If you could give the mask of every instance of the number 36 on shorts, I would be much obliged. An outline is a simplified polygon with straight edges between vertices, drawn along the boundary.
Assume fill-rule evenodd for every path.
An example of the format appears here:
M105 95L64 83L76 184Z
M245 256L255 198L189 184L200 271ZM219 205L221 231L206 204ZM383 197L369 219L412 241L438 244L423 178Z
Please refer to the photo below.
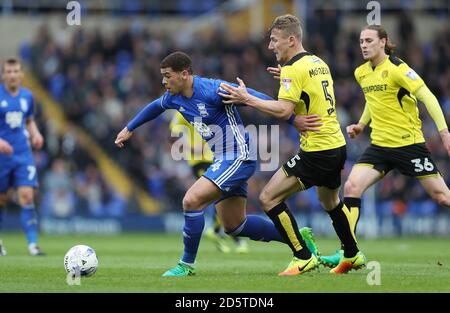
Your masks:
M411 161L414 165L415 168L414 169L417 173L425 171L430 172L434 170L434 165L426 158L421 159L419 158L415 158L417 159L412 159Z

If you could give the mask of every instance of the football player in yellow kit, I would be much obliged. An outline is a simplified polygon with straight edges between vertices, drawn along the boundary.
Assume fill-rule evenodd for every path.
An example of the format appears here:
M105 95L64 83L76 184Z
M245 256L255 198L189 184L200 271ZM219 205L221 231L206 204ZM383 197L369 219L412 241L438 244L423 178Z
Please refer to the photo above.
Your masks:
M350 138L357 137L370 122L371 130L371 144L360 157L353 167L344 187L344 202L349 210L353 221L353 233L355 234L360 211L362 194L371 186L381 179L392 169L397 169L404 175L417 178L431 198L440 205L449 208L450 204L450 191L438 170L426 145L421 128L422 123L419 116L418 100L423 103L435 123L445 149L450 157L450 136L446 122L438 101L418 74L400 59L393 55L393 46L390 42L386 31L381 25L369 25L362 30L360 36L360 45L363 57L367 62L357 68L354 74L356 80L364 93L366 102L364 111L358 123L348 126L346 130ZM337 273L345 273L354 266L349 259L342 257L342 251L334 256L322 256L321 261L331 266L337 265L331 270Z

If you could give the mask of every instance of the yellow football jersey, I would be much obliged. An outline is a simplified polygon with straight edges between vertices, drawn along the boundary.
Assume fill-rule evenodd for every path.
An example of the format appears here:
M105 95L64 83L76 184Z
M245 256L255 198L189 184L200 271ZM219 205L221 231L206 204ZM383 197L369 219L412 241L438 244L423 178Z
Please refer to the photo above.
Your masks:
M308 52L304 52L296 55L282 67L280 77L280 87L278 97L280 99L288 100L295 103L295 114L306 115L316 114L320 116L323 124L320 128L320 132L316 133L310 131L301 133L301 149L306 152L327 150L337 148L346 144L345 139L342 133L339 122L336 115L336 104L333 87L333 80L328 65L318 57Z
M396 57L391 56L387 58L374 68L372 68L371 63L367 62L357 68L354 74L364 93L371 120L371 140L374 145L385 147L400 147L418 143L423 143L425 141L421 130L422 123L419 117L419 112L416 99L413 94L421 87L425 85L421 77L405 63Z
M171 130L178 133L182 132L187 140L189 140L188 144L191 148L189 153L186 156L187 161L190 166L193 166L199 163L206 162L212 162L214 157L211 150L207 144L200 135L195 129L189 122L185 120L181 113L176 111L171 121L169 126ZM202 156L201 151L200 143L203 147L203 154ZM186 128L189 130L189 134L185 134ZM197 147L194 146L197 144Z

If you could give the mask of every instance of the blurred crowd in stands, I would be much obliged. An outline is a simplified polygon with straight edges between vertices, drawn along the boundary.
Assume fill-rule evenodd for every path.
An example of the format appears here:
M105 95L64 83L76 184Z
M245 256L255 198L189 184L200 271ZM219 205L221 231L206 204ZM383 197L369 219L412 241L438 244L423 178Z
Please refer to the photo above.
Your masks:
M181 211L181 200L185 191L194 181L186 162L173 162L171 155L171 143L168 125L171 115L167 112L152 122L138 129L124 150L119 150L114 145L115 136L142 107L163 93L159 66L162 58L173 51L181 49L192 56L195 74L235 82L236 77L241 77L248 86L276 97L279 85L266 71L266 67L277 64L273 53L267 49L268 37L263 37L255 41L235 37L220 30L194 39L189 46L180 47L169 33L153 32L136 22L120 27L115 32L106 33L81 27L74 32L69 44L60 44L44 25L38 30L33 40L22 47L21 54L33 72L62 106L70 121L86 130L108 154L113 158L154 197L164 202L166 210ZM47 149L37 155L40 160L43 213L62 217L83 212L97 216L119 216L133 209L115 194L104 179L92 159L80 149L75 136L69 130L62 139L53 134L51 119L40 123L45 129ZM305 48L324 59L330 67L333 75L338 114L342 128L358 121L365 102L362 93L353 76L354 69L363 63L359 46L359 29L344 31L340 26L340 16L334 11L317 11L306 22ZM387 29L389 33L401 39L397 44L396 54L420 74L440 102L448 123L450 125L450 28L448 24L421 44L416 36L416 23L406 15L402 14L396 29ZM377 187L377 209L381 215L403 215L407 211L413 214L433 214L442 209L431 202L417 181L391 172ZM280 166L298 149L298 136L293 127L249 108L241 107L240 112L245 124L265 125L280 124ZM450 161L443 148L435 124L420 104L424 132L428 146L446 181L450 186ZM260 212L257 195L273 173L257 171L249 183L249 212ZM301 213L320 211L320 205L312 189L289 199L291 207ZM370 142L367 132L355 140L348 139L348 161L342 176L344 182L354 162Z

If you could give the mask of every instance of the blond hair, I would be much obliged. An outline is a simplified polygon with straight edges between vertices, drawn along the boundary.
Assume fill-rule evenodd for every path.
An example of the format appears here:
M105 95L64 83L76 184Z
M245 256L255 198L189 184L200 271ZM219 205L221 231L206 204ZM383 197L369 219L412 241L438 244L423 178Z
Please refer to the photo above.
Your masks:
M285 14L287 15L278 16L273 22L269 29L269 33L274 29L278 29L284 32L284 34L288 36L292 35L296 37L299 41L302 41L302 38L303 34L301 24L299 19L295 16L290 14Z

